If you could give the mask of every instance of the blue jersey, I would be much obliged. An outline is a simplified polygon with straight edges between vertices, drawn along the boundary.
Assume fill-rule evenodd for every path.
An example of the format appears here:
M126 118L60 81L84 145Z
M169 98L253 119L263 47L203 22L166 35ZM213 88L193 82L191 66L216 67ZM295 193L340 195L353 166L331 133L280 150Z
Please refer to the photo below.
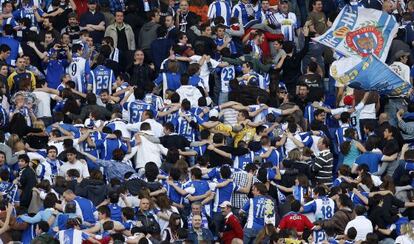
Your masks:
M320 244L327 240L327 238L326 234L324 230L316 230L318 231L313 231L313 239L315 244Z
M111 220L116 220L114 221L122 222L122 214L121 210L122 208L116 203L114 204L112 203L108 205L109 208L111 212Z
M177 133L183 136L188 140L191 141L195 141L196 139L196 134L197 130L191 126L189 121L187 121L187 119L181 116L180 115L177 119ZM189 117L190 117L192 121L196 122L196 118L195 117L191 112L187 111L185 111L184 114Z
M265 162L271 162L273 166L278 166L281 160L281 158L280 154L276 149L272 149L272 152L271 152L269 157L262 160ZM263 155L263 154L267 153L268 149L262 147L259 152L260 152L259 155Z
M237 49L235 43L232 41L230 41L226 47L229 48L231 54L237 54ZM216 38L215 40L214 38L214 42L215 42L217 46L221 46L224 45L224 39L220 38Z
M97 95L99 95L100 94L102 90L108 90L110 95L112 92L112 88L115 82L115 78L114 73L111 69L106 67L102 65L98 65L91 73L91 79L89 79L89 84L92 85L92 92Z
M100 140L105 139L107 134L96 131L92 131L89 136L93 143L95 143L95 147L90 147L88 143L85 140L82 144L83 151L88 153L99 159L100 159L99 150L96 146L96 142L97 142Z
M210 4L207 15L209 18L210 19L214 19L218 16L220 16L224 18L224 23L227 27L228 26L230 25L231 11L231 1L217 0Z
M221 212L220 204L221 204L225 201L231 201L232 196L233 192L235 192L239 190L239 187L235 184L232 182L231 182L225 186L220 188L216 187L215 191L215 195L213 205L213 212ZM224 182L226 180L224 179L218 179L217 182L220 183Z
M82 231L75 229L71 228L73 229L62 230L58 232L55 236L55 238L59 240L59 243L63 244L82 243L83 240L87 240L89 237L90 236Z
M163 186L167 191L167 193L166 193L168 197L173 203L182 204L183 202L183 196L175 190L175 188L171 186L165 181L163 184ZM174 181L174 184L182 188L183 185L178 181Z
M52 60L49 60L49 61L46 66L46 79L48 83L48 87L55 89L58 89L59 91L63 90L64 87L59 89L60 81L61 83L61 78L65 73L65 69L69 64L66 59L56 59Z
M120 140L118 139L111 139L105 138L107 139L102 139L97 141L96 143L96 147L100 149L100 158L103 160L111 160L112 158L112 154L115 149L122 149L124 152L125 154L128 150L127 145Z
M21 50L20 43L20 42L15 39L11 36L2 36L4 37L0 37L0 44L5 44L10 47L10 54L6 61L7 64L10 65L14 66L17 59L19 55L19 50Z
M252 163L253 163L254 159L254 152L249 152L249 153L242 155L233 157L233 163L234 161L233 167L239 169L244 170L244 168L247 164Z
M352 201L354 205L365 205L365 204L356 194L352 193L350 198L351 198ZM362 195L368 198L369 197L369 193L367 192L360 192Z
M37 8L37 10L33 10L31 6L24 6L26 7L22 7L16 10L12 13L14 19L18 21L22 20L24 18L29 18L31 22L31 27L38 27L38 23L34 13L34 11L38 11L36 12L41 16L43 16L44 13L41 8Z
M203 156L207 148L207 145L202 145L200 146L192 147L192 151L193 149L197 154L199 156Z
M336 129L335 134L337 141L338 152L340 151L340 147L342 143L349 140L348 138L345 138L345 133L348 128L350 128L351 127L347 124L343 124L341 127Z
M199 196L205 194L208 190L209 192L210 188L208 182L205 180L193 180L189 182L184 186L184 187L187 192L188 192L193 196Z
M177 131L178 120L177 120L179 116L179 111L174 111L176 112L173 112L164 117L163 116L164 123L165 123L169 122L173 124L176 131ZM163 112L168 111L168 108L165 108L162 110Z
M178 89L181 85L180 79L181 75L177 73L163 72L165 73L160 73L158 77L154 80L154 83L158 86L162 85L163 87L163 91L170 90L174 91Z
M4 199L4 197L6 198L8 202L15 204L20 202L19 194L17 185L7 182L4 181L0 182L0 191L2 194Z
M146 110L151 110L155 113L153 114L156 115L156 111L154 107L152 106L151 105L139 100L132 102L127 102L123 104L123 109L125 109L129 114L128 118L130 123L136 123L141 122L142 113Z
M210 179L221 179L221 177L220 173L221 167L229 167L228 165L222 165L224 166L212 168L203 178ZM235 168L231 168L230 166L230 169L232 173L239 171L241 171L241 169Z
M76 196L74 200L74 201L81 211L82 217L82 219L86 222L94 224L96 221L94 215L94 211L95 213L96 209L93 203L88 199L82 197Z
M145 95L144 100L145 103L150 105L156 110L154 111L158 111L162 109L164 105L163 99L159 96L155 95L151 93L149 93Z
M189 85L191 85L195 87L196 87L198 86L203 87L203 81L201 77L197 75L192 75L191 77L190 75L189 81Z
M248 217L247 222L245 228L250 228L258 231L262 229L264 229L263 228L265 224L265 219L274 217L275 212L274 211L274 204L272 200L264 196L260 195L253 198L246 202L242 209L247 215Z

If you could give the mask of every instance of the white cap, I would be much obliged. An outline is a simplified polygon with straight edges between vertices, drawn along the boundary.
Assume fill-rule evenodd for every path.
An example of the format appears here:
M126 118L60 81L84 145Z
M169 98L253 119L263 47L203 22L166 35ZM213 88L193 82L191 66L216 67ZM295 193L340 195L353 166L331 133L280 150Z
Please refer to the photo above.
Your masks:
M219 115L219 113L217 109L212 109L211 111L210 109L209 116L210 117L218 117Z
M230 202L229 201L225 201L219 205L221 206L219 207L225 207L232 206Z

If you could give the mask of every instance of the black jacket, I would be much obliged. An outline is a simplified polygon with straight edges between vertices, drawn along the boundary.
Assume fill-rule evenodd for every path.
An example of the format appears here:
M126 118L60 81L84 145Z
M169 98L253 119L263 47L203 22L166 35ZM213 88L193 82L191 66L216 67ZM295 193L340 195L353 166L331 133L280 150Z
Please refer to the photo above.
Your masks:
M107 186L104 181L97 180L91 179L84 179L83 181L76 186L76 195L86 198L92 201L94 204L96 206L103 202L108 192L108 190Z
M20 205L25 207L29 207L32 197L32 190L36 185L37 184L35 171L30 167L29 166L22 169L21 168L20 175L20 181L19 179L20 185L20 189L22 190L20 198Z
M151 82L155 79L154 72L147 64L140 64L142 65L136 64L134 64L128 68L127 72L130 76L131 77L130 82L131 85L135 85L143 89L145 86L145 84L147 84Z
M153 215L149 213L148 214L144 214L142 211L138 211L136 215L137 218L137 222L141 222L142 226L136 228L140 229L138 230L140 233L149 234L159 234L160 232L160 227L158 223Z

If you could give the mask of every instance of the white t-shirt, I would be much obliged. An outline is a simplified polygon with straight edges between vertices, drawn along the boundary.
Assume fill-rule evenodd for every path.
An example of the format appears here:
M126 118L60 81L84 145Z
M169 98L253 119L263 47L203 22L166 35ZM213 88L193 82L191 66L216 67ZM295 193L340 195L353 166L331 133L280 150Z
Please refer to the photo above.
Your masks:
M414 240L410 238L406 235L401 235L397 237L395 241L396 244L410 244L414 243Z
M203 81L203 85L207 91L208 93L209 89L209 79L210 71L208 67L207 62L204 62L202 66L200 68L200 77ZM189 58L193 60L189 63L198 63L202 56L196 55L194 55ZM210 57L210 62L212 66L212 68L216 68L220 63L217 61L211 58Z
M359 119L376 119L376 114L375 103L371 103L373 104L366 104L362 109L360 113Z
M41 91L35 91L32 93L36 96L37 100L37 108L36 117L40 118L47 117L51 117L50 101L56 97L56 95L55 95Z
M90 176L89 173L88 169L87 164L81 163L78 159L74 164L68 163L70 162L65 162L59 169L59 175L62 176L66 177L66 172L71 169L75 169L79 171L81 177L83 178L87 178Z

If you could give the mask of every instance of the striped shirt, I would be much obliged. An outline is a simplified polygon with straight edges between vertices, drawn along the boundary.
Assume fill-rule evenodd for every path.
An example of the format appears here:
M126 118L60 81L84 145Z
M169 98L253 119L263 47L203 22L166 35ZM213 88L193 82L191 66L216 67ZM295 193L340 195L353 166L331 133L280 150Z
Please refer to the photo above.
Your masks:
M324 150L319 153L315 160L315 166L317 171L316 175L316 179L318 184L324 184L328 186L332 185L333 177L332 179L333 169L333 155L330 151L329 149L325 150Z
M208 15L209 19L213 19L217 17L217 16L221 16L223 17L225 22L223 23L227 26L231 25L230 24L231 12L231 5L227 2L224 0L216 0L210 4L208 11Z

